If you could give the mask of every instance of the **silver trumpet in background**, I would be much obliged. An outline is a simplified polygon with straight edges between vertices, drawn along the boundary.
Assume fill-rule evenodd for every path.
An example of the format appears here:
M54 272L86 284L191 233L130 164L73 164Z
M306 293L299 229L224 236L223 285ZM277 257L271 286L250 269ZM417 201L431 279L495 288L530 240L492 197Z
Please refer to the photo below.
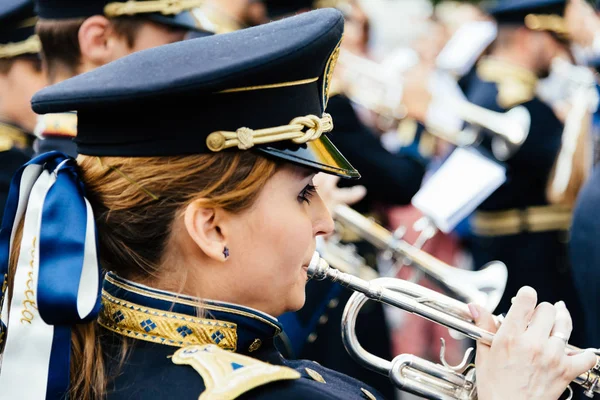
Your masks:
M351 230L380 250L390 251L396 255L408 258L413 265L438 284L453 297L457 298L467 303L475 303L492 312L497 306L505 290L508 274L506 266L501 262L497 261L491 262L479 271L468 271L453 267L423 251L416 248L405 241L398 238L385 228L345 205L340 205L335 207L333 214L334 219L342 224L343 228Z
M503 161L511 157L523 145L529 134L531 123L531 117L527 109L523 106L517 106L505 112L496 112L477 105L457 96L439 96L433 98L431 107L447 110L464 122L468 124L466 128L459 130L449 128L444 122L431 119L425 122L428 132L458 147L472 146L478 143L484 134L491 137L492 152L498 160Z
M531 123L530 114L524 106L517 106L506 112L496 112L477 105L457 96L440 96L440 93L433 93L432 105L450 112L470 126L466 129L460 130L449 129L445 121L429 120L424 122L429 132L443 140L460 147L475 145L480 140L483 134L491 136L493 154L501 161L508 159L519 149L528 137ZM337 67L340 74L340 84L345 94L355 103L373 112L381 118L387 120L390 125L390 129L406 117L407 111L403 103L403 93L405 86L404 72L393 67L342 50L339 56ZM444 86L433 83L434 88Z
M406 354L400 355L389 361L376 356L368 352L360 345L355 332L355 323L361 307L370 299L407 311L459 332L473 339L489 345L495 335L476 326L472 320L466 304L412 283L392 278L381 278L367 281L332 268L316 251L308 268L308 277L317 280L329 279L355 291L346 305L342 318L342 339L347 351L360 364L369 369L389 377L398 388L430 399L449 400L472 400L477 399L475 376L475 368L469 363L470 351L466 353L462 363L457 366L450 366L444 361L443 346L441 357L442 365L428 361L413 355ZM574 382L582 386L587 396L591 397L600 392L598 385L600 376L600 357L595 367L576 378ZM565 351L579 351L575 347L568 345ZM497 324L501 324L501 319L496 317Z
M502 161L511 157L523 144L527 138L529 133L531 121L531 116L525 107L519 106L513 108L503 113L489 110L464 100L462 101L451 101L447 103L459 117L464 121L472 125L483 129L491 136L492 144L492 151L495 157ZM463 143L463 145L472 145L478 140L476 135L470 143ZM432 129L431 133L435 134Z

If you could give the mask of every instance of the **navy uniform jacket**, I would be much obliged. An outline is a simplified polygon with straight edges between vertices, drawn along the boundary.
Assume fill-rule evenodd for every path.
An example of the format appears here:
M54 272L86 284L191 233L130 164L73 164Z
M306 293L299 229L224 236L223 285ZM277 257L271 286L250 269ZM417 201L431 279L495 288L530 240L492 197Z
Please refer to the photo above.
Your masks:
M11 124L0 122L0 222L1 222L13 174L24 164L30 160L31 154L30 140L31 136L23 130Z
M531 116L531 125L529 134L523 145L505 163L507 170L507 181L479 206L477 211L492 212L503 212L507 210L524 210L533 206L547 206L546 189L550 173L560 148L563 126L549 106L534 96L535 81L526 81L522 73L516 74L510 69L503 70L505 64L496 65L494 59L483 59L468 86L467 97L469 101L493 111L502 112L519 105L525 107ZM496 235L474 235L470 244L476 266L480 267L494 259L506 263L509 272L506 290L496 313L506 312L510 306L510 300L522 286L529 285L536 289L539 301L557 302L564 299L573 317L574 327L571 343L580 343L583 326L580 303L573 284L572 272L568 261L567 246L568 236L566 230L526 231L514 234ZM487 136L478 146L484 152L491 152L491 136ZM491 74L481 67L482 62L492 67L500 75ZM513 80L507 82L507 76Z
M279 318L284 327L284 333L277 338L276 345L289 358L300 358L314 360L325 366L355 378L375 388L386 398L392 399L396 389L388 377L369 370L360 365L350 356L341 339L341 325L342 315L347 302L353 292L337 283L311 280L307 282L305 306L297 312L285 314ZM371 353L379 357L389 360L393 359L390 332L382 305L369 300L363 307L356 322L355 332L362 346Z
M592 174L580 192L575 206L571 231L570 252L570 258L573 267L575 282L582 299L582 304L586 322L586 335L583 347L597 347L600 340L600 321L598 317L600 313L600 222L600 167L596 165Z
M107 400L142 399L164 399L195 400L205 392L224 394L223 399L233 398L246 399L379 399L384 398L370 387L352 378L326 368L312 361L301 360L293 361L285 359L273 344L273 338L281 332L281 326L276 319L255 310L227 303L208 301L201 303L206 315L196 318L199 300L153 289L127 281L109 273L105 276L101 311L97 322L104 328L101 340L109 376L117 376L109 383ZM125 337L131 338L128 354L123 365L119 366L121 343Z

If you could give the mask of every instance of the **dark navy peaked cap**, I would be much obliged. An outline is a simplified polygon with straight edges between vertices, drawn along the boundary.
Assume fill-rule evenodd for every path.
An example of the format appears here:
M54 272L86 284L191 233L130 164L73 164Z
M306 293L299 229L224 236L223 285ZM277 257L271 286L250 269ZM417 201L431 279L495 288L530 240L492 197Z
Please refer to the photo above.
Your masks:
M0 3L0 58L9 58L25 54L34 54L39 53L41 47L38 39L34 34L36 19L34 12L33 0L2 0Z
M76 110L78 114L78 134L75 140L80 154L100 156L168 156L252 149L283 159L346 177L359 177L358 173L339 152L325 135L332 127L331 117L325 113L330 81L338 54L344 23L342 13L333 9L322 9L270 23L229 33L175 43L138 52L91 71L46 88L37 93L32 100L33 110L39 114Z
M93 0L35 0L35 11L41 19L58 20L69 19L86 18L96 15L103 15L107 17L134 16L146 18L156 22L180 28L201 31L211 30L202 23L202 17L197 16L198 9L202 4L203 0Z
M496 19L499 24L514 24L525 25L532 29L550 31L560 34L566 34L566 27L562 19L567 4L567 0L498 0L493 6L489 7L487 11Z

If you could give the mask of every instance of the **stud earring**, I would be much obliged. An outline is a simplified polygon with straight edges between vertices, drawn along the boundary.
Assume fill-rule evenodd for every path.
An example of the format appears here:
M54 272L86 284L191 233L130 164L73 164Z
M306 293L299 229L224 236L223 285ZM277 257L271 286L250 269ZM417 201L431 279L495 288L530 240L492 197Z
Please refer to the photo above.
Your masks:
M229 250L227 246L225 246L223 252L223 254L226 260L228 258L230 254L229 255Z

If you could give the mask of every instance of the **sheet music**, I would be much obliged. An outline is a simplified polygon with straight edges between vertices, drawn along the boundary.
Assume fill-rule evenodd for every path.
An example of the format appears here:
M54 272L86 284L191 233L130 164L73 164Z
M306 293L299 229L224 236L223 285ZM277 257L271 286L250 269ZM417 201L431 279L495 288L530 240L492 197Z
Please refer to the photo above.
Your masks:
M437 68L451 72L458 76L463 76L469 71L483 52L493 41L497 35L497 27L495 23L487 21L477 21L465 24L458 29L441 51L436 60Z
M448 233L454 229L459 222L469 215L500 186L506 181L506 167L498 162L486 157L476 150L471 148L457 148L434 174L427 180L419 191L412 199L412 204L427 216L431 218L441 231Z

